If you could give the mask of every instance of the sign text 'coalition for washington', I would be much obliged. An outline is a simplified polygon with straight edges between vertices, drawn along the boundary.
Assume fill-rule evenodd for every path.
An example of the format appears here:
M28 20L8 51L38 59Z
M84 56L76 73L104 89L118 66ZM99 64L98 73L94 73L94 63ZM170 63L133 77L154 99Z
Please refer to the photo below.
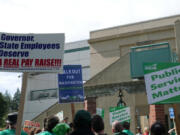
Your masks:
M1 36L0 49L0 57L28 57L29 55L29 51L27 50L43 50L56 49L60 49L60 43L43 43L35 42L34 44L34 36L25 35L21 36L13 35L2 34ZM21 51L18 50L20 49ZM29 42L31 43L28 43Z

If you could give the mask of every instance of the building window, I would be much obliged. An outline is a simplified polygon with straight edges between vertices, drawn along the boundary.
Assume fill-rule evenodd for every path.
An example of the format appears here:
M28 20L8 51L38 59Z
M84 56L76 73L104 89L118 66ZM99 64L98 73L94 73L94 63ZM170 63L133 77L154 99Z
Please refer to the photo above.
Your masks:
M41 100L50 99L57 98L58 97L57 90L58 89L45 89L41 90L31 90L30 95L30 100L32 101L37 100Z

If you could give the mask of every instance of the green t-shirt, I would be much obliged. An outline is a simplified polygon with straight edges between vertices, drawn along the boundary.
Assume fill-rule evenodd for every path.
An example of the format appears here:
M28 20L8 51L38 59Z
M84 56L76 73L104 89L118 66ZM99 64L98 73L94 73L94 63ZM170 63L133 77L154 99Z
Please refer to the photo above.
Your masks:
M0 135L15 135L15 130L13 129L5 129L7 130L0 131ZM21 130L21 135L28 135L26 132L22 131Z
M42 132L36 135L54 135L54 134L47 131L43 131L45 132Z
M127 134L130 135L135 135L129 130L125 130L127 129L123 130L122 132Z

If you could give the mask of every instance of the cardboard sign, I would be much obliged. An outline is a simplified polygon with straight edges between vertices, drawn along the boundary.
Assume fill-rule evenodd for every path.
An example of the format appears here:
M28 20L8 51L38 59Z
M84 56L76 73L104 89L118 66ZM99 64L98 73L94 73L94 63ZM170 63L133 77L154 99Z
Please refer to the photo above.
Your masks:
M144 66L145 76L146 90L148 98L148 103L151 104L160 104L175 103L179 103L180 101L180 63L145 63Z
M81 65L66 65L62 68L64 68L64 74L60 74L58 75L58 79L59 97L59 103L69 103L80 102L84 102L84 91L82 77L82 69Z
M0 71L17 72L61 72L62 70L63 61L64 49L64 34L24 34L4 33L0 33Z
M113 122L117 120L117 121L121 122L128 121L129 122L131 118L130 115L130 107L111 107L109 108L110 116L110 124L112 125Z

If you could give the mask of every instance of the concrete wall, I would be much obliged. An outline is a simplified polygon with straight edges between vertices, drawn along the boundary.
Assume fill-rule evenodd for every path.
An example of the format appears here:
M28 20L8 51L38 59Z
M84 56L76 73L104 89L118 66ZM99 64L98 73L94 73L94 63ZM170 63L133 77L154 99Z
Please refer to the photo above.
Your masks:
M137 46L137 43L145 41L151 41L151 44L159 43L164 42L169 42L169 43L171 46L172 50L175 50L175 37L174 30L172 26L171 27L167 26L162 29L154 29L154 31L148 32L148 30L145 30L140 33L139 32L130 34L127 36L118 37L110 40L98 41L97 42L90 39L89 41L91 46L91 58L90 62L91 66L91 76L93 76L95 75L117 60L119 58L122 56L123 56L130 52L130 48L134 46Z

